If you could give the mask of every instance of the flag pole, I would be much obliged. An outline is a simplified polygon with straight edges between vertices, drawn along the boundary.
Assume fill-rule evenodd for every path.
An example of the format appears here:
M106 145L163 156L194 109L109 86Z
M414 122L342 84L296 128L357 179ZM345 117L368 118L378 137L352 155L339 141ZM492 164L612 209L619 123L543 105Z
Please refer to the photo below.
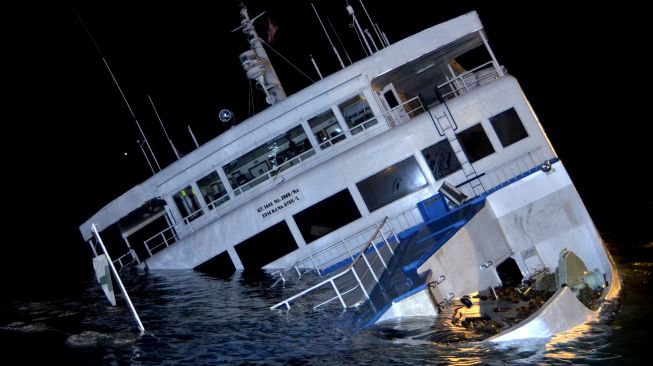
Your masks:
M142 334L146 331L145 330L139 317L124 286L116 269L106 249L100 236L94 223L91 226L92 231L100 246L103 252L106 256L111 269L126 300L136 322Z

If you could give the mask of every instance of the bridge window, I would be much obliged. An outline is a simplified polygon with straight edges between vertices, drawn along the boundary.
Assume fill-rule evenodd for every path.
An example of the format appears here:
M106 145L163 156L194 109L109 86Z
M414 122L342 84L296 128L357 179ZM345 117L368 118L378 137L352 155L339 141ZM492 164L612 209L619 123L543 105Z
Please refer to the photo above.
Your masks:
M414 157L410 157L383 170L357 183L357 187L370 212L371 212L420 189L428 184Z
M196 182L204 199L207 204L209 209L211 210L216 207L229 200L229 197L225 188L219 177L218 173L214 171L198 181Z
M529 136L523 125L515 109L511 108L494 116L489 119L503 147L506 147Z
M422 153L435 179L438 180L443 178L461 169L461 165L450 144L447 140L443 140L423 150Z
M203 212L196 196L191 187L189 185L172 196L175 203L181 214L184 218L185 223L192 221L201 216Z
M336 143L345 139L342 129L338 122L336 117L331 110L328 110L308 120L309 125L318 142L321 149L325 149Z
M481 124L479 123L457 134L458 139L469 161L473 163L495 152L495 151Z
M236 195L248 190L284 170L315 154L313 149L302 126L299 125L285 133L252 150L223 167L223 168Z
M369 127L378 124L371 109L365 98L361 94L354 97L339 105L339 108L352 134L353 135L360 132Z

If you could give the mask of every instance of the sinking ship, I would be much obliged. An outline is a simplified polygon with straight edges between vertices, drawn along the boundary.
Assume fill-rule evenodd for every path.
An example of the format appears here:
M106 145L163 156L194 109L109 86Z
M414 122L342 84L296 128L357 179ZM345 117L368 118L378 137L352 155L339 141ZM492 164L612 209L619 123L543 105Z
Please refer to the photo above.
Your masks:
M298 301L309 301L313 308L333 306L362 308L360 323L363 327L415 317L446 317L451 319L451 326L489 329L485 338L496 342L535 337L547 337L596 318L601 308L619 293L621 282L613 261L564 166L556 154L517 80L502 66L493 53L478 14L472 11L391 44L377 25L363 31L352 6L346 7L368 56L341 69L287 97L267 56L265 41L259 37L245 6L240 4L241 28L251 47L239 57L244 70L265 95L269 107L195 149L106 205L79 227L95 256L102 236L115 268L191 269L223 276L239 270L265 269L274 275L278 285L313 278L304 290L280 300L272 308L291 312Z

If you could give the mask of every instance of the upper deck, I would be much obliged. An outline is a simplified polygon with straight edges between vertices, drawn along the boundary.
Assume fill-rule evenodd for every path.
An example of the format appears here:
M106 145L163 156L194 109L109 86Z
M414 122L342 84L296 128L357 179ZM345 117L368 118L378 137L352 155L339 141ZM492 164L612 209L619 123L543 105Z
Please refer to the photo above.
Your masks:
M383 87L385 80L395 80L408 95L416 96L422 84L414 84L412 76L430 80L428 85L439 84L443 77L434 76L449 66L449 61L471 49L483 44L482 25L476 12L471 12L430 28L398 42L319 81L261 112L203 145L109 203L79 227L85 241L91 238L90 224L94 222L101 231L152 200L162 198L172 206L173 195L186 187L199 188L194 181L217 169L220 180L219 197L211 202L202 202L204 207L221 199L233 206L260 195L271 182L257 177L252 177L247 183L262 183L252 190L239 182L233 168L240 168L238 160L253 152L252 148L288 132L300 123L311 146L302 153L313 150L317 156L299 167L288 170L288 174L295 175L348 149L370 137L391 128L392 116L387 114L374 93L373 86ZM343 133L348 138L345 144L332 140L337 148L321 149L323 142L308 122L331 108L342 126L343 111L332 107L357 96L366 101L374 119L381 121L361 135L355 128L365 129L369 118L351 126L346 120ZM435 94L424 96L432 100ZM260 182L253 182L257 178Z

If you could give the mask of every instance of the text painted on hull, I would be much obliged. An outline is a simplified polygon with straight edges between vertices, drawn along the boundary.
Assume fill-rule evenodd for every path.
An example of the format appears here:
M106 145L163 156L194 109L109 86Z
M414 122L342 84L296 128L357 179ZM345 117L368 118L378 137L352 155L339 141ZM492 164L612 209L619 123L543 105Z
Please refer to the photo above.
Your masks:
M261 216L265 220L277 214L283 210L295 204L304 199L298 187L288 190L284 192L280 195L266 202L258 207L257 211Z

